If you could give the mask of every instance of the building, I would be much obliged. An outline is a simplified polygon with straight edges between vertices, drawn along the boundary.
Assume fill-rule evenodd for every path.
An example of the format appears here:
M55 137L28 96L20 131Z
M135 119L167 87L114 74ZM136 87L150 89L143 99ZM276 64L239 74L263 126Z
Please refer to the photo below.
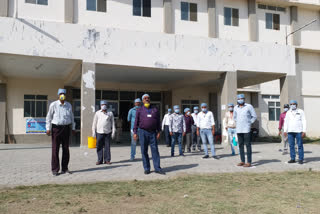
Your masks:
M294 97L307 112L308 134L312 137L320 137L314 116L317 112L315 106L320 106L320 87L317 81L320 77L320 0L314 0L142 0L11 0L0 0L0 143L13 136L17 143L42 142L50 142L50 138L40 133L32 133L40 130L50 102L57 99L57 89L65 87L68 91L67 100L73 104L79 134L73 140L85 146L90 135L93 116L100 99L107 99L116 116L125 116L129 108L133 105L132 100L146 92L150 93L152 101L157 105L163 114L168 107L179 104L185 107L208 102L220 125L228 102L236 102L236 94L241 91L247 94L247 101L253 104L260 116L257 125L262 135L275 134L277 123L275 116L268 118L267 114L280 111L280 107ZM296 33L289 36L286 43L286 36L312 20L318 20ZM129 124L123 123L124 130Z

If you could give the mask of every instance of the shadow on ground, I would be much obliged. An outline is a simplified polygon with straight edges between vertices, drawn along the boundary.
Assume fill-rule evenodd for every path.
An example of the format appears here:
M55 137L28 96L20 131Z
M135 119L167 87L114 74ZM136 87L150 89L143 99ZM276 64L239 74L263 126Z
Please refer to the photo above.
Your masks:
M192 168L199 166L199 164L189 164L187 165L178 165L164 168L162 169L166 172L171 172L175 171L184 170Z
M132 166L129 164L125 164L121 165L107 166L105 166L97 168L91 168L79 170L72 171L72 173L90 172L93 171L107 170L121 167Z

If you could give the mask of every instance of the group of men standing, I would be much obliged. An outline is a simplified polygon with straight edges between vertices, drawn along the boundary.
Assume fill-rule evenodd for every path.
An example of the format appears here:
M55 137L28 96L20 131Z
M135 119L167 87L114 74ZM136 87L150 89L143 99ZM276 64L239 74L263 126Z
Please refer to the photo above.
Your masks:
M158 141L160 137L161 130L165 132L166 145L171 148L171 156L174 156L175 144L179 144L179 155L184 156L185 151L189 152L197 150L201 151L201 140L204 150L204 154L203 158L209 158L209 153L207 145L209 142L211 149L211 157L214 159L219 159L215 152L214 142L215 128L215 122L213 113L209 111L206 103L201 103L201 110L199 113L199 107L194 107L192 115L189 108L184 108L184 114L180 114L180 108L177 104L173 107L174 113L170 108L163 119L162 126L160 120L160 114L158 109L150 104L150 96L147 94L143 94L142 99L138 98L134 101L135 107L131 109L128 114L128 121L131 122L131 152L130 159L134 161L136 153L136 147L138 139L141 146L142 159L145 174L150 174L150 159L148 153L148 148L150 145L155 173L161 174L165 174L160 165L160 156L158 148ZM52 156L51 160L52 172L54 176L58 175L60 170L59 155L59 149L61 144L63 149L62 156L62 168L61 173L71 173L68 168L69 158L69 142L70 128L75 134L75 126L73 113L71 104L65 101L66 95L66 89L58 89L58 95L59 99L50 105L46 120L46 125L47 135L52 135ZM232 155L235 155L235 147L239 146L240 157L241 161L237 166L251 167L252 162L251 127L257 117L253 107L245 102L245 97L242 93L237 96L237 105L230 103L224 121L224 126L228 132ZM297 108L297 102L293 100L290 103L290 110L285 104L285 111L280 117L280 121L279 130L284 143L284 150L286 150L286 140L289 140L291 160L288 163L295 163L295 140L297 141L299 152L299 163L303 164L303 146L302 139L305 135L306 127L306 123L303 110ZM92 129L92 136L97 138L97 153L98 159L96 164L111 164L110 141L115 137L116 129L113 112L107 110L107 101L103 100L100 103L101 109L96 112L93 120ZM247 154L247 164L245 160L245 155L244 146L246 146ZM234 143L237 136L237 146Z

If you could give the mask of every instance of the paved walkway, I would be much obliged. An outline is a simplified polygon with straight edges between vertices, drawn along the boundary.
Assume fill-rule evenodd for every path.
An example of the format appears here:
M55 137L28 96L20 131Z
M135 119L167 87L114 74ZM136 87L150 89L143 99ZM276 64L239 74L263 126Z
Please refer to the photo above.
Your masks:
M103 165L96 166L96 151L84 148L74 147L70 148L71 157L69 167L73 174L69 175L60 175L57 177L53 177L50 170L51 148L47 145L10 145L0 144L0 188L24 185L55 184L80 183L86 183L102 181L136 180L167 179L183 174L218 173L226 172L230 173L235 172L274 172L294 170L320 170L320 145L305 145L305 165L291 164L286 164L289 159L289 155L282 155L278 150L279 144L269 143L253 145L253 167L249 169L235 166L239 161L239 156L230 156L230 148L216 145L217 153L221 158L220 160L208 159L202 159L203 152L187 153L185 157L170 157L170 149L162 145L159 148L161 156L161 166L168 175L160 175L153 173L144 176L141 158L140 147L137 147L137 160L129 162L130 146L114 146L111 148L113 164L109 166Z

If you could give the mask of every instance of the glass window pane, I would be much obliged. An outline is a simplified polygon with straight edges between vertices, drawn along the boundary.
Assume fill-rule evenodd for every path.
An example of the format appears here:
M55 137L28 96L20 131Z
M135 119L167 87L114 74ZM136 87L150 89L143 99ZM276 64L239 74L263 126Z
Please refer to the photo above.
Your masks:
M81 101L74 101L73 110L74 108L74 116L76 117L80 117L81 113Z
M262 98L265 99L270 99L270 95L262 95Z
M280 107L280 102L276 102L276 106L279 107Z
M197 21L197 4L193 3L190 3L190 21Z
M24 95L24 99L35 99L35 95Z
M134 101L135 97L135 92L123 91L121 91L120 94L120 100L125 100Z
M273 108L269 108L269 121L275 121L275 109Z
M148 93L150 96L151 101L161 101L161 93L159 92L150 92Z
M31 117L31 106L30 102L33 102L31 101L24 101L24 117Z
M120 99L118 97L118 91L102 91L102 99L105 100L116 100Z
M184 104L190 104L191 103L190 100L182 100L181 103Z
M46 117L47 113L47 101L43 101L42 104L43 104L42 109L42 117Z
M272 22L273 17L271 13L266 13L266 29L273 29L272 24L273 20Z
M96 11L96 0L87 0L87 10L92 11Z
M79 89L73 89L72 91L72 95L73 99L81 99L81 90ZM101 95L101 92L100 93Z
M277 7L275 6L269 6L271 5L267 6L268 10L272 10L276 11Z
M97 11L102 12L106 12L106 4L107 4L106 0L97 0L97 5L98 3L97 7Z
M47 95L36 95L36 99L39 100L47 100Z
M191 103L192 104L198 105L199 104L199 100L192 100Z
M136 16L141 16L141 5L142 7L141 3L141 0L133 0L133 15Z
M100 108L100 100L96 100L95 109L96 111L100 110L101 106Z
M239 26L239 10L237 9L232 9L232 25L235 26Z
M185 2L181 2L181 20L184 20L188 21L189 19L188 15L189 11L189 3Z
M275 107L275 102L268 102L268 106L271 107Z
M108 111L112 111L114 115L114 117L118 117L118 102L108 102L108 106L106 107L108 107Z
M231 15L232 17L231 10L232 12L231 8L224 8L224 24L227 25L231 25Z
M36 2L40 5L48 5L48 0L38 0L38 2Z
M101 90L96 90L96 99L101 99L102 95Z
M36 4L36 0L25 0L26 3L29 3Z
M35 117L35 101L31 101L31 117Z
M267 8L266 5L260 4L258 4L258 8L261 9L266 9Z
M273 14L273 22L274 26L273 29L276 30L280 30L280 15L278 14Z
M284 12L286 11L286 9L282 7L277 7L277 11Z
M281 112L280 108L277 108L276 111L276 120L279 121Z
M80 118L76 118L74 119L75 121L76 127L75 125L76 129L76 130L80 130L80 126L81 122L80 123Z
M42 115L42 102L41 101L37 101L36 104L36 115L34 116L38 117L41 117Z
M143 16L146 17L151 17L151 0L143 0Z
M272 95L271 98L274 99L280 99L280 96L276 95Z
M142 98L142 96L146 93L144 92L137 92L137 98L143 99Z

